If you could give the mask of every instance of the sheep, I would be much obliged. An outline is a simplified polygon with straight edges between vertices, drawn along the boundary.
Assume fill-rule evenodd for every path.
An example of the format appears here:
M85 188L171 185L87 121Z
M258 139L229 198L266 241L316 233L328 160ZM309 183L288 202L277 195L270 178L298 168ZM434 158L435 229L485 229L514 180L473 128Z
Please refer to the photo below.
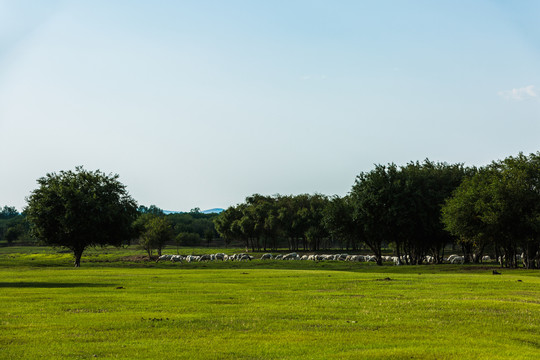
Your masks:
M157 262L161 261L162 260L171 260L171 259L173 255L165 254L160 256L159 257L156 261Z
M219 260L224 261L226 258L226 254L222 253L217 253L214 255L214 259L217 260Z
M242 255L239 260L239 261L243 261L247 260L251 261L253 257L247 254L242 254Z
M186 262L195 262L199 261L200 257L195 255L187 255L185 258Z
M205 254L200 256L199 255L198 260L199 262L204 261L211 261L213 260L211 255L207 254Z
M232 261L239 260L242 254L234 254L230 256L229 256L228 260Z
M462 265L464 262L464 257L460 256L456 256L454 257L453 257L451 261L450 260L451 264L461 263Z
M266 253L262 255L260 259L263 260L272 259L273 257L273 255L269 253Z
M298 254L293 252L294 253L290 253L283 256L283 260L297 260L299 259L299 255Z
M174 263L175 262L182 262L184 258L182 255L172 255L170 260Z

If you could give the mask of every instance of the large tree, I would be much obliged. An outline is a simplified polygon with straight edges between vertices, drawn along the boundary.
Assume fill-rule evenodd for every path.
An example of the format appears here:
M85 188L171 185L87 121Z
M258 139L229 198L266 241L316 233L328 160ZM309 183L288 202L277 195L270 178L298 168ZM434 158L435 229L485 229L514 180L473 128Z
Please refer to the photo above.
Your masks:
M383 244L394 243L398 256L405 255L406 263L420 264L428 253L432 254L437 262L441 261L443 248L451 239L445 231L440 219L440 208L445 200L460 183L467 171L461 164L451 165L444 163L434 163L426 159L423 163L416 162L399 167L394 164L378 165L368 173L362 173L358 176L350 194L353 212L353 219L357 224L364 242L373 252L377 258L377 263L381 264L381 249Z
M448 230L454 234L463 238L465 243L470 243L476 246L483 246L487 243L494 247L497 253L502 252L505 266L514 267L518 265L516 259L519 251L523 251L525 266L529 268L540 267L540 153L531 154L527 156L521 153L517 156L507 158L501 161L497 161L477 172L471 179L464 181L454 194L452 198L448 200L443 208L443 220Z
M26 210L34 235L47 244L65 247L73 251L75 267L79 267L82 254L88 246L109 245L119 246L133 237L132 224L137 216L137 205L135 201L128 193L125 186L118 181L119 175L107 175L98 170L89 172L82 167L76 167L75 171L62 171L58 173L49 173L44 177L37 180L39 188L35 189L27 199L28 205Z

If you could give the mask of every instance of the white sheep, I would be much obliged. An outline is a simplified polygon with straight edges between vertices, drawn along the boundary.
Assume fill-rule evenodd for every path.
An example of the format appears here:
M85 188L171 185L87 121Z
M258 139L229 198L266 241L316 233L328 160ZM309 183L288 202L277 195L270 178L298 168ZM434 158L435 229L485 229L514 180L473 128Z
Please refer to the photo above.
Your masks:
M223 260L225 260L227 255L223 253L217 253L214 255L214 259L217 260L225 261Z
M253 257L247 254L242 254L242 255L239 260L240 261L244 261L249 260L250 262L253 258Z
M162 255L155 261L157 262L163 260L171 260L172 255L166 254Z
M297 260L299 259L299 255L297 253L293 252L294 253L290 253L283 256L283 260Z
M200 256L199 255L198 260L199 262L204 261L212 261L213 259L211 255L209 254L205 254Z

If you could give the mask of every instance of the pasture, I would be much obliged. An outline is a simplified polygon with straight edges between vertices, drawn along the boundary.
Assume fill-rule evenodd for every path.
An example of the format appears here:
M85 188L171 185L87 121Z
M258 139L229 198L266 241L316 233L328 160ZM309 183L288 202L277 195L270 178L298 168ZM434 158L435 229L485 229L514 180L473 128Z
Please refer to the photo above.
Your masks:
M498 269L503 275L492 275L492 267L451 265L431 266L378 266L366 263L257 261L238 263L212 263L180 264L125 261L124 256L132 255L133 250L90 252L83 257L82 268L71 268L71 256L42 248L31 250L2 248L0 254L0 359L132 359L136 358L249 359L537 359L540 352L540 272L536 271Z

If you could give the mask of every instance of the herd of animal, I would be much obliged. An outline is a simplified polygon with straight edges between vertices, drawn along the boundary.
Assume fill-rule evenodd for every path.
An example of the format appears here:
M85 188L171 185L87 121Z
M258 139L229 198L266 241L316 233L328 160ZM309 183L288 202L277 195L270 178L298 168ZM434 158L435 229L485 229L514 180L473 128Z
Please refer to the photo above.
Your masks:
M259 260L297 260L320 261L340 261L363 262L376 262L376 257L373 255L360 255L338 254L321 254L301 255L293 252L291 253L274 255L270 253L266 253L261 256ZM193 255L176 255L166 254L159 257L156 261L187 262L220 261L250 261L255 259L254 256L244 253L240 253L229 255L222 253L215 254ZM382 262L392 262L396 265L403 265L406 261L405 257L389 256L382 256ZM460 264L464 263L465 257L453 254L444 259L445 262L453 264ZM434 258L427 255L424 260L425 263L434 263ZM491 261L490 257L486 255L482 259L483 263Z

